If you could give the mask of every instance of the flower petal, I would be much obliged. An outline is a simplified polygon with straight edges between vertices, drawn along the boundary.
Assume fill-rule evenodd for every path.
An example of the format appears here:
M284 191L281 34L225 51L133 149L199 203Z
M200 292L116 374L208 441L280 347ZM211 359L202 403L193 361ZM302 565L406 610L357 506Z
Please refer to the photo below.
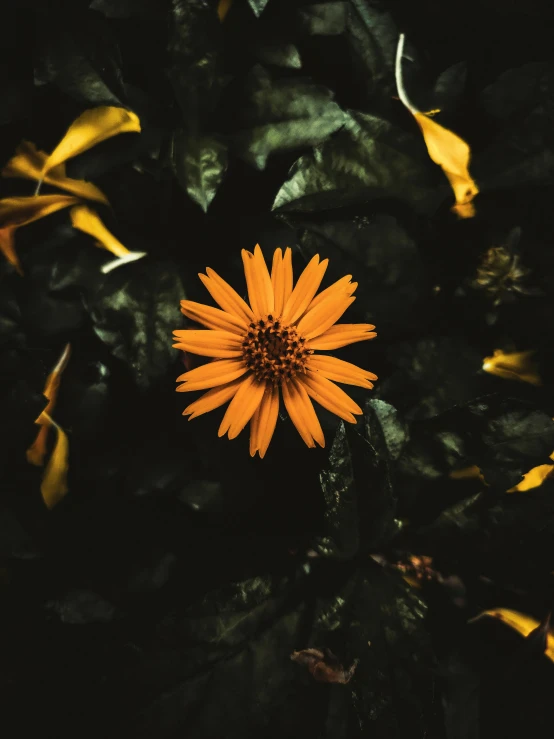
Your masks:
M369 389L373 388L372 380L378 380L376 375L368 371L362 369L353 364L329 355L314 355L309 357L309 370L321 375L327 379L346 384L355 385Z
M254 321L254 314L250 307L229 284L214 271L210 268L206 268L207 276L200 273L199 276L201 280L214 299L223 310L234 315L248 323Z
M321 447L325 447L325 437L318 418L312 403L304 386L299 382L298 378L294 378L289 382L294 388L299 397L299 401L301 404L305 420L309 431L312 437Z
M51 169L71 158L89 149L99 143L117 134L128 132L141 132L140 122L135 113L123 108L112 106L102 106L84 111L71 125L62 140L47 159L42 168L41 177L45 176Z
M311 302L318 290L326 270L328 263L328 258L319 263L319 255L315 255L306 267L299 278L293 291L286 303L283 314L283 323L294 323L305 311Z
M243 249L241 253L242 257L247 285L250 304L255 315L259 318L265 318L268 314L272 314L274 310L274 297L271 279L260 246L256 245L253 254Z
M238 379L210 390L188 406L183 412L183 415L190 415L190 420L213 410L219 407L231 399L236 393L243 382L243 378Z
M313 436L309 428L309 424L305 412L305 406L301 395L298 390L298 385L291 382L285 382L282 386L283 399L289 416L304 442L310 449L315 447Z
M292 292L293 288L292 253L291 247L286 247L284 258L279 247L274 253L271 277L274 294L274 310L276 317L281 316L285 305Z
M262 400L251 420L250 445L250 455L254 456L257 450L261 459L264 457L274 432L278 418L279 400L279 387L266 382L266 386Z
M340 348L350 344L374 338L377 334L371 330L376 327L371 324L339 324L330 327L322 334L312 339L306 344L306 348L325 351Z
M177 343L172 347L204 356L219 358L229 358L242 356L242 348L240 338L235 334L226 331L216 330L175 330L173 334Z
M328 410L343 419L352 423L357 423L352 413L362 414L362 409L340 388L332 382L320 375L309 371L305 374L299 375L298 379L304 386L308 394L321 405Z
M322 302L332 296L340 294L349 297L354 293L359 283L351 283L352 275L347 275L337 281L317 295L314 298L308 307L306 313L314 308Z
M14 177L35 180L40 180L42 171L48 156L45 152L36 149L34 144L24 140L18 147L15 154L6 165L1 173L3 177ZM67 177L65 173L65 164L61 163L42 178L46 183L67 191L80 198L91 200L108 204L107 197L92 183L82 180L77 180Z
M185 392L204 389L226 384L240 377L246 373L248 369L241 359L219 359L185 373L179 376L176 381L185 383L175 389L179 392Z
M355 297L346 297L340 294L335 296L333 295L326 300L320 303L314 308L309 310L301 319L298 325L298 331L304 338L309 339L319 336L329 329L344 313L351 304L355 301Z
M187 300L180 301L181 308L181 312L190 319L211 329L221 329L242 336L246 333L247 325L244 319L239 319L235 316L222 310L199 303Z
M261 402L264 392L266 383L258 381L252 373L242 381L241 385L227 409L218 431L218 436L222 436L227 433L230 440L237 437L252 417Z

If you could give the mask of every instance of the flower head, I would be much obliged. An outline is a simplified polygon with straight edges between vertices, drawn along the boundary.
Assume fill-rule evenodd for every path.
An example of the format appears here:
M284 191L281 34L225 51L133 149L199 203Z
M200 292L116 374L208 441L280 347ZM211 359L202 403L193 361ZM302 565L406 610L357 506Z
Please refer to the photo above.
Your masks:
M205 394L186 408L184 412L191 419L230 402L217 434L235 438L250 421L250 454L264 456L275 430L281 394L291 420L308 447L325 446L324 435L312 403L312 399L344 420L356 424L355 415L363 411L335 382L371 388L376 375L335 357L314 352L334 349L376 337L372 324L335 324L352 302L357 283L351 283L351 275L342 278L316 296L329 260L320 261L318 255L313 257L293 288L291 248L275 250L270 274L258 244L253 253L243 250L242 255L250 305L246 303L230 285L209 268L199 276L220 309L186 300L181 301L181 310L188 318L205 326L208 330L176 330L174 348L213 358L212 362L189 371L177 378L180 392L210 389Z

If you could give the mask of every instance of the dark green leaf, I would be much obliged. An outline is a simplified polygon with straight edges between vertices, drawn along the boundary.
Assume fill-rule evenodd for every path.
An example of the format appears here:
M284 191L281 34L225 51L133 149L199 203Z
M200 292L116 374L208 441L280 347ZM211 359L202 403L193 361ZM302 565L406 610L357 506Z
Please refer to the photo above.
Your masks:
M316 538L312 545L317 554L322 557L341 560L351 558L357 553L359 545L357 499L351 459L351 454L343 421L339 426L329 454L329 469L322 470L320 474L320 481L325 503L325 518L326 534Z
M488 113L499 121L501 127L492 144L475 158L472 170L482 189L498 189L519 187L523 184L548 184L554 182L554 66L550 63L534 63L505 73L483 92L483 104Z
M422 140L415 132L408 134L379 117L350 111L343 129L313 151L301 157L293 166L286 181L278 192L273 205L274 210L307 212L333 208L385 198L398 198L407 202L419 211L432 212L438 205L442 197L430 187L434 173Z
M347 10L348 2L337 2L315 3L306 6L298 11L301 29L312 35L317 35L330 36L342 34L346 29Z
M164 6L159 0L93 0L90 5L90 9L103 13L107 18L116 18L120 19L134 17L159 17Z
M248 0L249 5L257 18L261 15L267 4L269 0Z
M75 100L90 107L100 105L121 106L125 104L125 99L121 76L121 61L116 40L107 21L101 17L88 13L69 17L67 23L61 25L55 16L44 20L45 27L41 34L44 46L35 71L35 84L41 85L53 83Z
M198 137L188 136L183 130L175 134L173 141L173 166L180 183L183 188L205 213L216 194L225 174L227 167L227 147L217 139L208 136Z
M378 214L370 217L360 215L348 220L317 222L298 222L300 244L310 257L318 253L331 259L327 275L332 279L338 279L345 274L351 274L360 285L356 292L356 301L351 310L358 320L375 324L378 332L386 335L389 340L396 332L405 333L407 326L414 325L420 330L424 317L416 306L426 292L426 276L419 251L414 241L393 215ZM369 343L367 351L371 356L373 345Z
M305 81L292 79L272 80L266 70L258 66L251 73L248 97L240 117L240 131L232 136L232 140L239 156L259 169L264 169L268 157L271 153L295 148L311 146L322 142L343 124L346 118L345 114L333 99L333 94L327 88Z
M96 335L108 346L114 356L127 366L139 388L146 388L165 374L177 358L177 352L172 347L172 331L180 326L179 301L184 298L184 288L173 263L142 264L138 262L108 273L104 282L89 299L88 306Z

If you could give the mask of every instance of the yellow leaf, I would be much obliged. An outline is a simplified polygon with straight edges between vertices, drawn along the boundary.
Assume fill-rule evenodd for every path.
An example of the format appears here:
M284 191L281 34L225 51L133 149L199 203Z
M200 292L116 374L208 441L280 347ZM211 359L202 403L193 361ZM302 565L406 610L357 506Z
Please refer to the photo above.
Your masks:
M14 239L15 227L8 227L4 228L0 228L0 250L4 255L9 263L13 265L20 275L23 275L23 271L15 250Z
M14 177L35 180L42 180L46 183L72 193L80 198L101 202L107 204L107 198L96 186L89 182L67 178L65 170L65 162L51 169L44 177L42 173L49 154L36 149L35 145L30 142L23 141L16 150L16 154L10 160L1 172L3 177Z
M47 422L54 427L57 433L57 437L55 445L45 470L41 485L41 493L46 506L50 509L60 502L67 493L68 489L67 480L68 468L69 446L67 437L65 433L48 415L43 413Z
M105 226L97 214L91 209L83 205L79 205L72 208L70 214L73 226L97 239L96 245L109 251L119 258L102 267L102 272L105 274L122 265L139 259L147 254L144 252L133 252L127 249Z
M485 357L483 364L483 370L491 374L507 379L530 383L538 386L542 384L541 378L538 374L536 365L532 360L535 351L505 353L501 350L495 350L492 357Z
M219 0L217 9L219 20L223 21L229 10L234 0Z
M44 163L41 172L41 176L43 180L49 171L73 157L86 151L101 142L118 134L129 132L141 132L139 119L134 112L119 107L103 106L87 110L74 121L61 141Z
M460 217L472 217L474 213L472 201L479 191L468 170L471 153L469 145L456 134L440 125L422 113L416 112L414 116L423 134L430 158L442 168L449 181L455 196L456 202L454 209Z
M79 202L77 197L59 194L52 195L48 195L24 197L23 196L11 197L0 200L0 228L13 227L21 227L37 220L59 210Z
M525 474L522 481L517 485L507 490L508 493L519 492L525 492L540 486L551 476L554 470L554 465L544 464L531 469L529 472ZM549 457L554 460L554 453Z
M484 617L490 617L498 619L525 637L526 637L535 629L540 625L540 622L528 615L509 609L500 608L485 611L470 621L474 622ZM554 663L554 637L550 631L547 635L547 646L544 654Z
M50 416L55 406L62 373L67 365L70 356L71 348L70 344L67 344L60 358L51 373L48 375L43 393L49 402L45 408L36 420L35 423L42 426L35 441L28 449L26 455L28 462L39 467L43 465L47 450L46 444L48 435L48 430L52 423Z
M79 205L72 208L70 212L71 220L74 227L90 235L97 240L97 245L106 249L117 256L122 257L131 252L120 242L113 235L105 226L97 214L91 209L84 205Z
M399 98L412 114L420 127L431 159L442 168L449 181L455 196L456 204L452 209L460 218L469 218L474 216L475 212L472 202L479 191L476 184L469 174L469 164L471 153L469 145L455 133L438 124L426 114L418 110L410 101L403 84L402 63L405 36L401 34L398 42L396 58L395 74Z
M11 264L15 267L19 274L24 275L15 250L15 232L17 228L30 223L68 206L75 204L79 200L72 196L55 194L43 196L25 197L13 197L0 200L0 250Z

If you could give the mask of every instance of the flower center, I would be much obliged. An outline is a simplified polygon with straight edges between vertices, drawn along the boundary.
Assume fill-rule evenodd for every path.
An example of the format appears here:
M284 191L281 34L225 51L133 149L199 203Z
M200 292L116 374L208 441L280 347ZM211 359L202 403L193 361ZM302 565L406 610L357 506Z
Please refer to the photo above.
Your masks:
M280 319L275 319L270 313L265 320L261 319L255 323L251 323L242 344L244 361L259 381L270 381L275 384L279 384L293 377L299 372L305 372L307 359L313 351L305 348L305 337L299 336L295 326L282 326Z

